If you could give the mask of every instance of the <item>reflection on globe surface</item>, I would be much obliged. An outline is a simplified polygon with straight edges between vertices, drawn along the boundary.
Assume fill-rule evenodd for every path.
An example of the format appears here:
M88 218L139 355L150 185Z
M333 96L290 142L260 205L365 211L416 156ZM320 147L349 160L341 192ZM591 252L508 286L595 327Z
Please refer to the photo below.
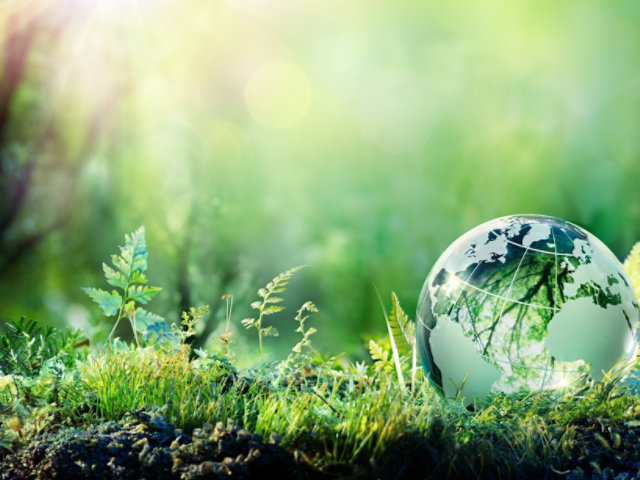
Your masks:
M420 296L417 315L417 338L423 364L430 379L448 398L455 397L458 389L466 401L484 397L491 392L536 391L563 387L584 378L587 373L596 380L617 363L629 362L636 357L637 344L638 305L633 291L620 263L609 249L593 235L571 223L556 218L534 215L515 215L492 220L473 229L459 238L442 254L427 277Z

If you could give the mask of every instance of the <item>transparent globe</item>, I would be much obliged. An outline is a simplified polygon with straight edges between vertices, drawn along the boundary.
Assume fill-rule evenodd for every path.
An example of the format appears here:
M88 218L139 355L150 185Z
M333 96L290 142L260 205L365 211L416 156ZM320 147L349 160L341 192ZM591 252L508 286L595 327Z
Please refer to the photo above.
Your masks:
M492 392L538 391L563 387L590 377L599 381L612 366L630 363L637 353L638 304L622 265L608 248L594 236L576 225L553 217L533 215L515 215L492 220L473 229L456 240L439 258L428 275L420 295L417 316L417 340L424 368L433 384L449 399L459 394L468 402L475 398L482 399Z

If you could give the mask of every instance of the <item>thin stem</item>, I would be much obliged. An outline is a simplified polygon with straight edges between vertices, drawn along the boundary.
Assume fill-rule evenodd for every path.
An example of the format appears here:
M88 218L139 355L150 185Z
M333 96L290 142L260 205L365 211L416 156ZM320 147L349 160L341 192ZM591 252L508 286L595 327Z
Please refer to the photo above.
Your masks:
M124 305L122 305L119 313L115 323L109 335L108 340L110 340L116 329L121 319L121 314L123 306Z
M140 344L138 340L135 319L135 310L133 310L131 316L129 316L133 331L134 337L137 347L140 347Z
M129 274L127 278L127 283L123 293L123 297L115 324L111 331L109 335L108 340L110 340L116 329L121 319L124 308L128 300L129 300L128 291L131 284L131 279L133 271L133 265L134 255L131 255L131 259L129 265ZM135 323L133 323L132 327L134 334L134 338L138 347L139 345L136 334L135 329Z
M265 310L267 304L267 300L272 292L268 291L264 298L262 303L259 309L259 316L257 322L257 326L259 339L260 359L261 363L263 359L262 338L262 331L261 324L263 316L264 308Z

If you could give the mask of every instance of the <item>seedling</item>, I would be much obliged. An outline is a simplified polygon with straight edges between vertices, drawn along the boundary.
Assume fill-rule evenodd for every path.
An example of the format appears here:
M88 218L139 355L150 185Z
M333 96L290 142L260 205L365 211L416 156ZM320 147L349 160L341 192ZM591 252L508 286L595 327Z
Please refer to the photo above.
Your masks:
M117 288L110 292L95 288L82 288L102 310L106 316L116 318L108 339L112 338L122 318L126 318L130 321L136 345L140 346L138 332L146 337L150 331L159 334L167 334L166 322L163 318L140 307L136 304L147 304L162 288L146 285L147 281L146 275L148 251L146 247L145 230L142 226L130 235L125 235L125 245L120 247L120 255L111 255L112 263L115 269L103 263L103 270L107 283Z
M263 352L262 340L264 336L278 336L278 332L276 328L272 326L263 327L262 323L264 316L270 315L278 312L284 310L284 306L276 305L284 300L276 295L285 292L286 288L293 274L300 270L304 266L298 266L279 274L270 281L265 287L258 290L258 296L262 299L251 303L251 308L258 311L258 318L247 318L240 321L247 329L254 328L257 330L259 343L260 358L262 362Z

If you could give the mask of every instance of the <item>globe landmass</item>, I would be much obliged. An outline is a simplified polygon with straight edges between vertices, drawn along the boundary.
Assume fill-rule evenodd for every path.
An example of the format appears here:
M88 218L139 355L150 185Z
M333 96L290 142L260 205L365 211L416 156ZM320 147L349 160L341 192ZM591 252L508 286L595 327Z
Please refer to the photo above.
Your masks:
M437 320L436 325L431 333L432 351L433 356L438 359L438 364L444 377L451 381L445 381L442 386L445 396L449 398L456 397L459 388L462 396L466 398L473 398L474 395L482 397L488 395L491 385L500 378L501 373L499 369L487 362L477 350L474 343L470 338L466 337L458 325L446 316L443 316ZM470 365L473 365L473 376L468 375Z
M479 226L462 236L445 251L433 267L422 290L418 308L418 342L425 369L433 383L449 398L460 389L465 398L486 396L488 392L534 391L562 387L590 376L596 380L617 363L629 362L635 357L637 346L638 305L633 290L616 257L595 236L568 222L545 216L519 215L497 219Z

